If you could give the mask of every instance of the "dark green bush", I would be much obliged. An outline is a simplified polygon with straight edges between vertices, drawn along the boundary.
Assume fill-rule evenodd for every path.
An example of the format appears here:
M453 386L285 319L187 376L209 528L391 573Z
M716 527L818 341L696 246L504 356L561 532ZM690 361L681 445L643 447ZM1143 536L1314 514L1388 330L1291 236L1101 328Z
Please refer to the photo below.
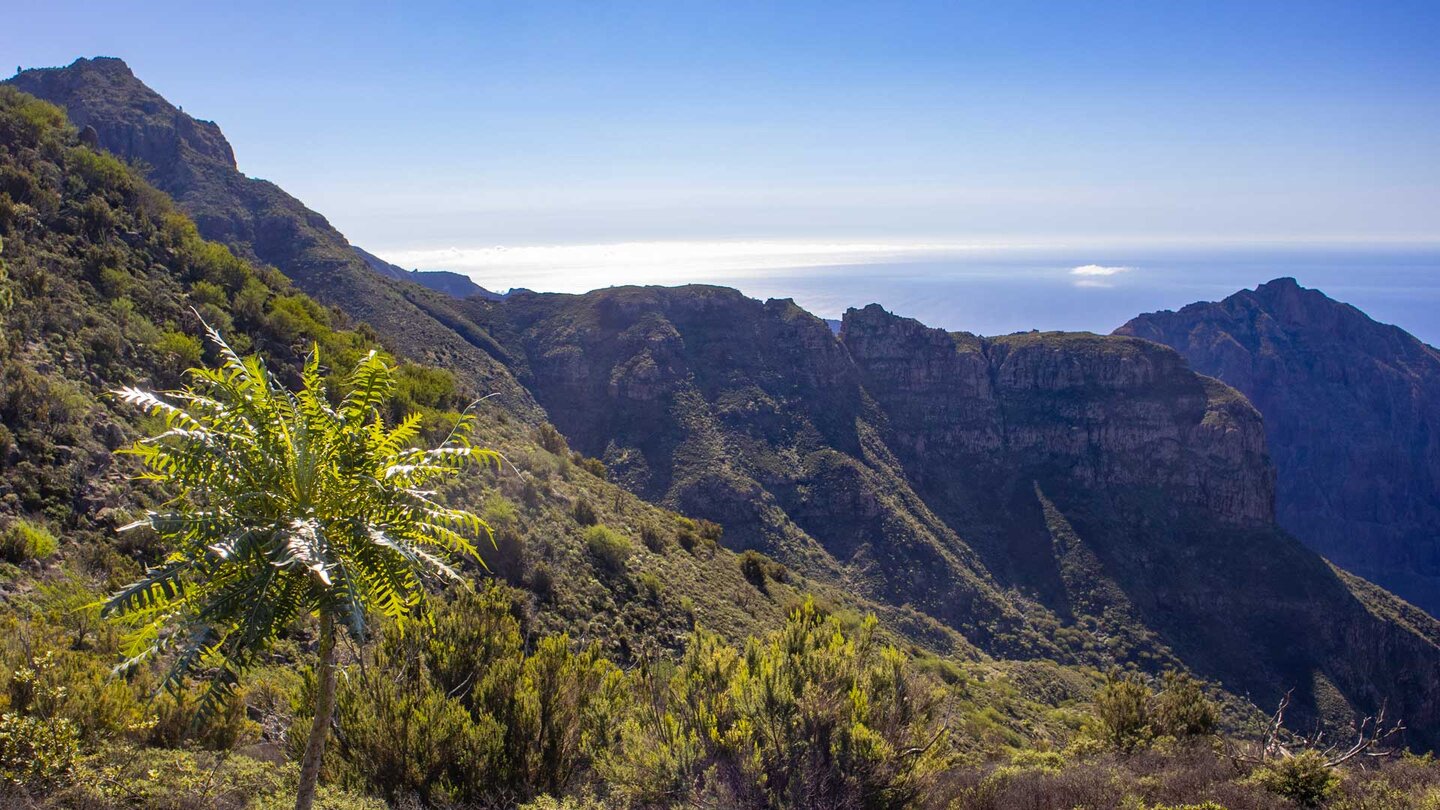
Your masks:
M752 550L746 550L740 557L740 567L742 574L749 583L762 593L767 592L767 570L766 559L760 554Z
M598 520L598 516L594 507L588 498L583 497L576 500L572 507L572 515L576 522L583 526L592 526L596 524Z
M645 524L640 531L641 542L647 549L653 553L663 553L665 546L664 538L660 531L650 524Z
M545 423L540 426L536 433L536 441L546 451L558 456L565 456L568 452L568 448L564 438L551 424Z
M572 460L577 466L594 476L605 481L608 477L608 470L602 460L595 458L587 457L576 454Z
M1112 749L1125 753L1132 752L1149 741L1152 733L1149 714L1150 691L1136 674L1111 673L1104 685L1097 692L1094 699L1096 728L1100 741Z
M1153 699L1150 712L1155 733L1178 738L1202 736L1214 733L1219 715L1214 705L1205 695L1199 683L1187 674L1171 670L1165 673L1163 688Z

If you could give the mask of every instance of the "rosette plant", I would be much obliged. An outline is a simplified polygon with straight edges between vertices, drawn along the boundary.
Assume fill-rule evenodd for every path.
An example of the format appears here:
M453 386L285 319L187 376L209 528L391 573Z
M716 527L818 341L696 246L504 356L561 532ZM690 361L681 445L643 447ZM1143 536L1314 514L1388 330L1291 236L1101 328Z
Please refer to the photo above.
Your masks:
M120 399L163 419L164 429L126 449L143 464L142 478L157 482L175 497L125 529L152 528L168 544L169 554L138 581L110 596L103 611L132 621L122 669L163 655L171 661L164 685L177 688L188 675L203 675L208 681L199 709L211 712L233 694L243 673L263 655L279 634L312 616L319 620L315 713L301 764L296 810L311 807L335 700L337 627L360 643L377 615L402 623L422 602L430 580L460 580L456 559L478 556L475 541L491 531L474 513L445 506L431 487L474 463L499 463L498 453L472 445L473 418L468 408L446 440L435 448L416 447L421 419L417 413L389 426L380 414L394 387L392 364L373 351L358 363L341 388L347 392L337 406L327 395L317 346L308 354L298 392L278 386L258 357L240 358L214 329L206 329L222 360L218 368L191 369L185 389L156 394L129 387L116 392Z

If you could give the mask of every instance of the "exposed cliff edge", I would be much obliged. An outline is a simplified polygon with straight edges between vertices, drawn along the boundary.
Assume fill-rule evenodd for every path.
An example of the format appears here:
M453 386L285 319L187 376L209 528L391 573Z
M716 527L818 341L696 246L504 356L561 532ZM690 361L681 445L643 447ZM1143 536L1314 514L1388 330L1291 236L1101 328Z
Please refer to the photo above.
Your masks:
M1264 415L1270 450L1278 470L1277 517L1282 526L1337 564L1391 590L1434 614L1440 613L1440 353L1397 327L1376 322L1359 310L1284 277L1219 301L1139 316L1116 331L1175 347L1196 370L1219 378L1243 392Z

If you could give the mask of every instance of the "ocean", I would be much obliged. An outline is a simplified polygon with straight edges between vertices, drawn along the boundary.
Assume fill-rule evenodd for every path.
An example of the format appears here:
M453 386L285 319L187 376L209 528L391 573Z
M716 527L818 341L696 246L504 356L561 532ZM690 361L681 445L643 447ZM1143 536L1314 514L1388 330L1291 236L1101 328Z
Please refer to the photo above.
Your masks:
M789 298L821 317L838 319L847 308L877 303L891 311L943 329L993 335L1036 329L1107 333L1138 314L1217 299L1286 275L1335 299L1355 305L1376 320L1400 326L1433 346L1440 343L1440 247L1419 248L1235 249L1182 249L1078 254L962 255L913 261L767 270L762 276L751 272L729 276L722 271L689 280L733 286L756 298ZM1088 276L1075 270L1092 266Z

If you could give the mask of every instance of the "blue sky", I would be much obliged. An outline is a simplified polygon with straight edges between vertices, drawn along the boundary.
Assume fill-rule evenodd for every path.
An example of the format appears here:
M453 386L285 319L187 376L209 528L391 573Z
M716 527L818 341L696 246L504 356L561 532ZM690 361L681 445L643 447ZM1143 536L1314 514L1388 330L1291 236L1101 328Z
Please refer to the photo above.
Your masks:
M25 67L65 64L82 55L120 55L143 80L194 115L220 122L247 173L275 181L330 218L352 241L409 266L456 267L490 284L576 289L630 281L745 280L780 269L943 262L960 268L1005 250L1029 251L1054 265L1056 285L1101 290L1144 277L1145 267L1085 279L1068 271L1123 253L1212 245L1389 245L1440 240L1440 2L1176 2L544 2L345 4L76 3L51 0L8 9L0 50Z

